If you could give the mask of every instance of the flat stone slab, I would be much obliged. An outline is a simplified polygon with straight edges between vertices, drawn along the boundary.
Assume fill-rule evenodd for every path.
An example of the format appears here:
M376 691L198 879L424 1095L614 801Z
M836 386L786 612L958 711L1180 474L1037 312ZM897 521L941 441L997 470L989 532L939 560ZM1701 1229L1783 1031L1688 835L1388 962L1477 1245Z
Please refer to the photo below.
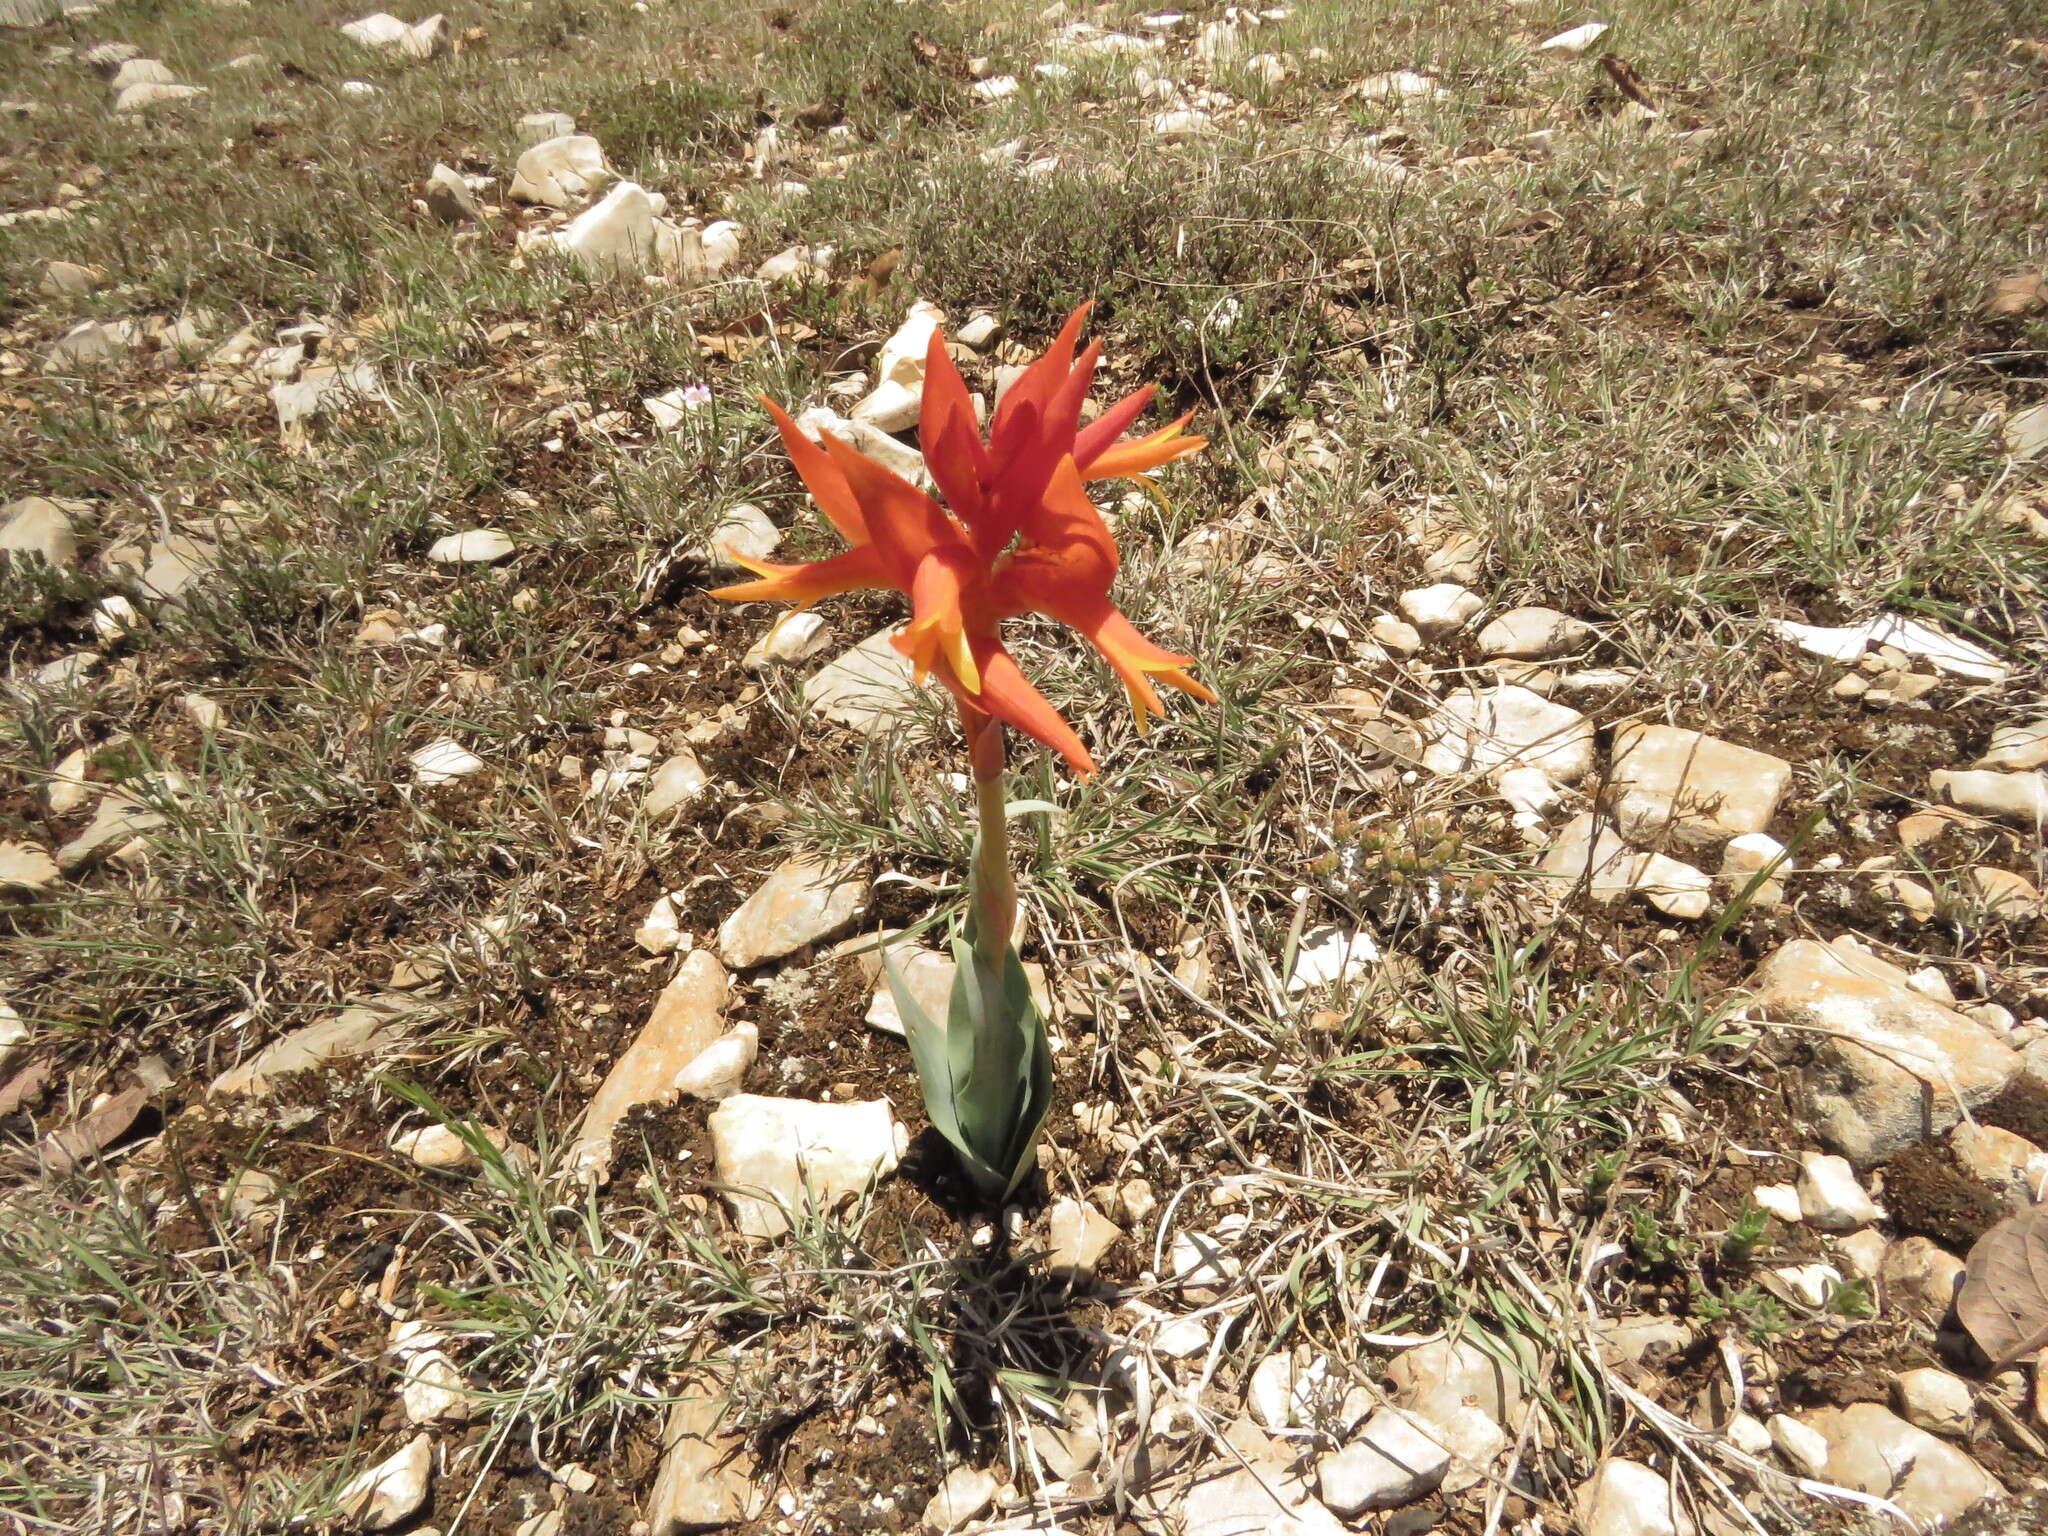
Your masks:
M403 1038L420 1011L417 1005L405 1000L397 1003L372 1003L353 1006L332 1017L301 1028L279 1038L252 1059L219 1075L209 1089L214 1096L266 1096L279 1079L290 1074L314 1069L329 1062L371 1054Z
M895 626L867 638L815 672L803 685L804 700L811 712L856 731L872 734L905 717L916 688L913 663L890 644Z
M720 926L716 943L719 955L733 969L742 970L786 955L839 931L866 911L871 886L857 866L833 863L813 855L800 855L783 862Z
M1869 1167L1959 1124L1965 1107L1976 1108L1999 1096L2021 1068L2021 1057L1984 1026L1911 987L1908 974L1844 936L1828 944L1809 939L1788 940L1760 966L1753 982L1756 1006L1763 1016L1814 1029L1814 1063L1809 1075L1814 1121L1824 1143L1859 1167Z
M741 1233L758 1237L775 1237L789 1229L792 1213L833 1210L894 1170L907 1147L907 1130L895 1119L887 1100L828 1103L740 1094L723 1100L709 1117L718 1178Z
M1792 765L1780 758L1678 727L1633 723L1616 729L1606 794L1619 830L1632 842L1653 847L1667 840L1686 847L1706 846L1766 830L1791 779Z

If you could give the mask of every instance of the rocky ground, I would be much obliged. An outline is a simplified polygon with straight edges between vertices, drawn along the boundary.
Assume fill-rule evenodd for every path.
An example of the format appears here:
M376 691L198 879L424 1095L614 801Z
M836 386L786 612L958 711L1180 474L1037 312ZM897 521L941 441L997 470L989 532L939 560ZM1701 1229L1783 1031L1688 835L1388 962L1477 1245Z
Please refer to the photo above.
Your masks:
M1529 1533L2036 1530L2047 1507L2048 1350L1993 1362L1954 1312L1972 1245L2048 1191L2048 278L2042 277L2048 47L2029 8L1698 4L1671 15L1323 1L1257 11L832 0L745 11L614 0L465 1L431 17L270 0L0 0L0 926L0 1509L33 1532L356 1530L554 1536L633 1530ZM957 727L888 643L902 607L867 593L795 617L709 599L742 557L814 558L836 547L790 474L757 396L914 477L925 342L943 324L969 385L993 402L1081 299L1106 347L1104 399L1150 381L1212 444L1106 508L1125 552L1118 600L1222 696L1136 732L1113 682L1065 630L1019 622L1013 647L1104 766L1083 784L1028 746L1013 751L1024 954L1052 1026L1060 1087L1037 1174L1012 1209L979 1211L925 1119L879 953L942 1000L967 851Z

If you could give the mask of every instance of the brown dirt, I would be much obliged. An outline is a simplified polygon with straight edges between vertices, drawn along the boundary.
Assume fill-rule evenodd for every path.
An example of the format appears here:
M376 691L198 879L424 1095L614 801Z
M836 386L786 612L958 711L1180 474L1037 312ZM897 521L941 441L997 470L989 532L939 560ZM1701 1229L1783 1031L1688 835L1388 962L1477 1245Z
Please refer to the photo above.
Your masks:
M1925 1141L1894 1158L1885 1168L1885 1193L1895 1220L1906 1230L1920 1232L1965 1250L1986 1230L2011 1212L2003 1199L1959 1166L1945 1143Z
M1983 1124L2013 1132L2040 1146L2048 1146L2048 1083L2028 1072L2022 1072L1999 1097L1975 1112L1976 1119Z

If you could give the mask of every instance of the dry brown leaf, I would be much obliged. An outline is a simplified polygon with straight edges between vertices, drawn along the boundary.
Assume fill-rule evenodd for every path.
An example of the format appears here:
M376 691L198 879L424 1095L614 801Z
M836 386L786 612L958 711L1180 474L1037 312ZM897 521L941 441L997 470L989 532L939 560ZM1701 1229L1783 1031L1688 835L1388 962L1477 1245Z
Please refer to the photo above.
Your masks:
M1600 60L1602 67L1619 90L1628 98L1652 113L1658 111L1657 103L1651 98L1630 64L1616 55L1609 53L1602 56Z
M35 1155L44 1171L53 1175L68 1172L91 1159L126 1135L153 1097L149 1089L140 1085L111 1096L106 1102L69 1125L48 1135L35 1147Z
M1987 307L1991 314L2003 316L2023 315L2048 304L2048 279L2036 271L2003 276L1994 286Z
M53 1068L48 1061L36 1061L28 1064L0 1087L0 1119L13 1114L40 1094L53 1075Z
M1964 1281L1955 1303L1958 1319L1992 1363L1994 1373L2048 1344L2048 1207L2038 1207L1996 1223L1977 1240L1967 1257Z

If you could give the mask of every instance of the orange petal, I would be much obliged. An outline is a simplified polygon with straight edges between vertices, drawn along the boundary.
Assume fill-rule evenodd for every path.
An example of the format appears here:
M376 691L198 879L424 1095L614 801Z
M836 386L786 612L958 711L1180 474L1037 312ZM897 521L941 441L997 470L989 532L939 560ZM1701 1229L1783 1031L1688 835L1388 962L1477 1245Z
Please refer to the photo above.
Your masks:
M878 551L891 576L888 584L908 593L920 562L941 547L967 548L964 534L931 497L828 433L822 434L825 451L843 475L866 520L868 540Z
M947 349L943 333L935 330L928 351L919 430L920 444L928 466L948 506L973 530L984 514L984 487L991 478L989 456L981 441L970 395Z
M1189 414L1149 435L1108 448L1086 464L1085 473L1088 479L1119 478L1143 474L1164 464L1200 451L1206 446L1207 438L1182 436Z
M1071 458L1063 461L1047 496L1047 528L1065 531L1063 543L1026 547L994 580L995 601L1004 616L1036 611L1078 630L1103 655L1124 683L1140 728L1164 709L1150 681L1154 677L1194 696L1214 701L1211 692L1183 672L1193 659L1164 650L1146 639L1109 600L1108 589L1116 568L1114 542L1103 527L1100 537L1109 545L1106 569L1084 524L1089 518L1100 529L1102 520L1087 497Z
M1015 421L1025 406L1029 405L1043 415L1053 396L1071 372L1079 331L1093 305L1084 303L1075 309L1046 353L1030 365L1005 394L994 414L990 435L991 449L999 459L1014 448Z
M994 635L976 635L971 639L982 686L972 696L965 693L958 678L943 663L935 669L943 682L964 704L1001 720L1059 752L1078 776L1093 777L1097 766L1070 725L1023 674L1013 658Z
M1193 661L1166 651L1146 639L1118 609L1106 604L1107 611L1097 616L1091 625L1076 625L1117 672L1131 698L1139 730L1145 729L1149 714L1164 714L1161 702L1149 684L1152 677L1206 702L1215 702L1215 694L1181 670Z
M1120 567L1120 555L1112 533L1088 495L1072 457L1062 457L1042 495L1030 505L1020 524L1025 541L1009 564L993 577L1004 615L1044 608L1036 600L1005 600L1007 594L1029 599L1040 591L1063 592L1082 597L1105 597Z
M1137 420L1156 393L1155 386L1146 385L1107 409L1093 422L1079 432L1072 451L1085 476L1092 461L1116 443L1117 439Z
M962 595L979 568L971 552L963 550L940 550L927 557L918 567L911 589L913 620L891 643L914 663L916 681L920 681L943 660L970 697L981 692L980 673L967 637Z
M760 580L729 585L710 592L713 597L731 601L784 601L807 607L825 597L852 590L892 587L877 551L871 545L863 545L823 560L795 565L780 565L732 557L740 564L760 575Z
M830 522L853 545L869 542L862 510L845 478L822 448L805 435L778 405L763 397L762 401L776 425L790 459L810 493Z

